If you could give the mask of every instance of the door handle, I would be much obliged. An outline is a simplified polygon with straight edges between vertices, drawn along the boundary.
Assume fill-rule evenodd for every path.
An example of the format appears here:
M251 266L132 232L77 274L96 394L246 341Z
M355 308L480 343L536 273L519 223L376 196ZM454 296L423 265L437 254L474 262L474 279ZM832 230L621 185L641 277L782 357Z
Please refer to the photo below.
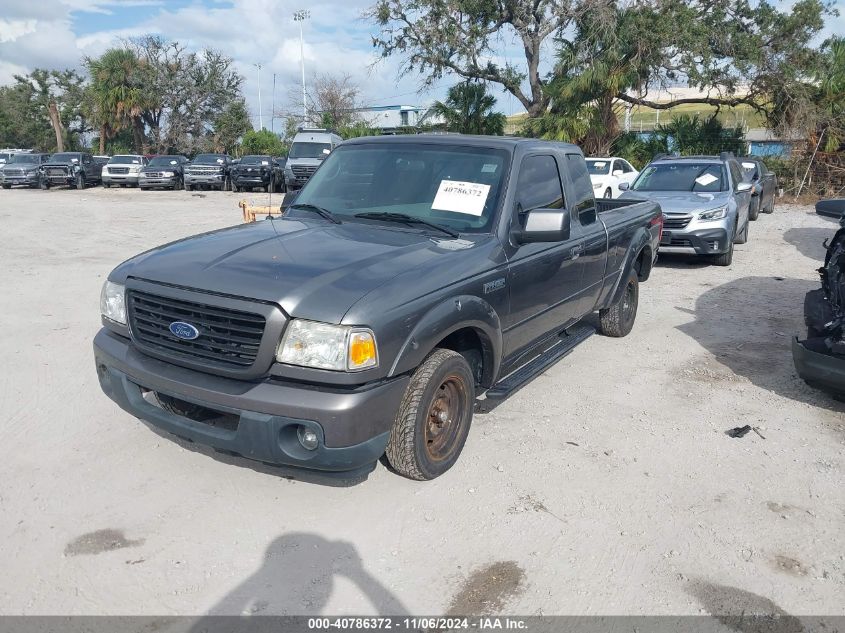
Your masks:
M584 248L582 244L578 244L570 249L570 256L573 260L578 258L583 252Z

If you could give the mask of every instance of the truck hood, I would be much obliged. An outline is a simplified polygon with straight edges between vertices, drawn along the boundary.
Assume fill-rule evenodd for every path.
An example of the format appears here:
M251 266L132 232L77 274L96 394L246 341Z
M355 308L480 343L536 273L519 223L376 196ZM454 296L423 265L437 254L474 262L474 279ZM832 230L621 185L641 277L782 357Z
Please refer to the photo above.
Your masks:
M338 324L352 305L362 297L402 273L436 259L443 260L460 257L460 251L474 247L473 238L454 240L360 222L345 222L339 226L319 220L276 219L255 222L192 237L153 249L123 263L109 276L111 280L122 283L129 277L276 303L290 316Z
M669 191L628 191L624 192L621 198L626 199L644 199L658 202L664 214L685 214L708 210L723 206L731 200L731 192L702 193Z

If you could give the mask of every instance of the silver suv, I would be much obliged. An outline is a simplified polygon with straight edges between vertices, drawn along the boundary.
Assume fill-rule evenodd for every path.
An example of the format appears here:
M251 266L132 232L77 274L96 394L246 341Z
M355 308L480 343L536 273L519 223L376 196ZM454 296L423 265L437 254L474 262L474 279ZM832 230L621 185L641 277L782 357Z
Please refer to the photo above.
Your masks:
M719 156L659 156L643 169L635 181L629 186L619 185L623 190L622 199L647 199L658 202L663 210L664 220L660 251L666 253L683 253L708 256L715 265L726 266L731 264L735 244L743 244L748 240L749 214L752 192L752 185L744 180L743 170L733 154L723 153Z
M285 182L288 191L298 190L306 183L323 161L343 140L338 134L324 129L300 129L293 139L285 167Z

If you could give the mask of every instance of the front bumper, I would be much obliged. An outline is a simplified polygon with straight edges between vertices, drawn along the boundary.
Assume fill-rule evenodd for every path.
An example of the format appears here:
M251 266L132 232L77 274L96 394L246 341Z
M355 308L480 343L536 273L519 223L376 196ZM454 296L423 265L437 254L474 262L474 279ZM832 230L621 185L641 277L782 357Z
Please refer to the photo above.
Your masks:
M184 176L184 183L187 185L192 185L201 184L218 186L223 187L225 179L225 174L192 174L186 173Z
M270 176L250 175L235 175L231 178L234 185L241 186L247 186L262 187L269 186L273 179Z
M138 184L139 180L139 173L131 174L133 173L125 174L112 174L104 172L102 174L102 182L105 184Z
M36 171L28 174L11 176L5 175L0 176L0 184L6 185L19 186L23 185L31 187L36 187L40 181L39 173Z
M822 339L814 339L799 341L796 336L792 343L792 351L794 363L799 376L809 385L830 393L838 398L845 398L845 358L824 352Z
M138 184L140 188L172 188L178 185L179 181L178 175L171 177L156 177L152 178L144 177L139 178Z
M715 226L711 228L704 228L664 229L659 248L661 253L682 253L702 255L714 255L729 252L733 237L726 227Z
M94 338L94 353L98 377L103 391L123 409L151 425L192 441L261 462L325 471L348 472L371 466L384 452L392 424L409 380L407 376L353 389L332 389L320 386L270 380L250 382L225 378L187 369L158 360L140 353L125 339L104 328ZM158 392L227 415L231 422L224 428L168 412L152 403L143 396L148 391ZM318 449L309 452L298 443L297 430L301 425L314 431L319 439Z

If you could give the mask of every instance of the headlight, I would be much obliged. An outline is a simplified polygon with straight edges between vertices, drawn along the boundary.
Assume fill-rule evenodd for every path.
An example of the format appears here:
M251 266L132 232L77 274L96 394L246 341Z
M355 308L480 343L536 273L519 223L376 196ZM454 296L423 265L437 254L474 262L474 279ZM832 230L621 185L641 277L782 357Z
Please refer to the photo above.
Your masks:
M704 221L708 221L721 219L727 217L727 206L726 206L706 211L699 213L698 219Z
M125 292L125 288L123 285L114 283L107 280L104 284L101 292L100 303L101 314L106 318L119 324L126 325Z
M375 367L378 363L376 343L373 332L365 328L327 324L299 319L291 321L277 351L276 357L279 362L301 366L340 371L355 371Z
M603 183L599 182L595 183L593 183L593 188L594 190L599 189L603 187Z
M174 176L174 172L170 171L165 171L163 172L162 173L162 177L172 177Z

